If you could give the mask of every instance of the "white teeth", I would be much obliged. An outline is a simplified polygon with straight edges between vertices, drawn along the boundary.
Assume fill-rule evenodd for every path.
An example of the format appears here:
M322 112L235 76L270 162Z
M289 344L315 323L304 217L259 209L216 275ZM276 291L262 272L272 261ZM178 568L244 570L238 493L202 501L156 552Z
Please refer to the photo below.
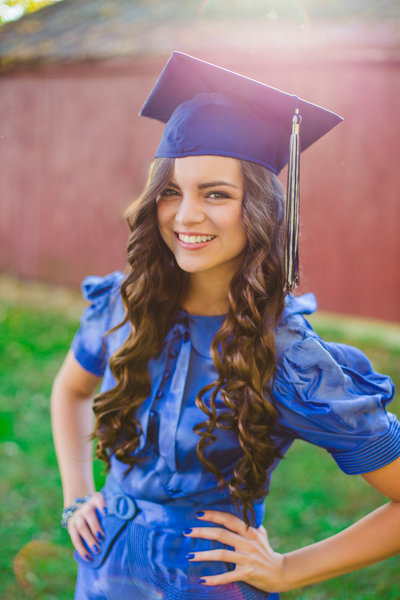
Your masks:
M178 233L178 236L179 240L183 241L185 243L189 243L191 244L205 242L213 239L215 236L200 235L194 236L190 236L183 234Z

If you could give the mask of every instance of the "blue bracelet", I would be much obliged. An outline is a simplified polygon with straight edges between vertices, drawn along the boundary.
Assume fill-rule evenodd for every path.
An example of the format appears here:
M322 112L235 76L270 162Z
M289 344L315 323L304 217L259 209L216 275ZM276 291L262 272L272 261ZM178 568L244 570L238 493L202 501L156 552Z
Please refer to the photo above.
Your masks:
M80 506L88 501L91 497L90 494L83 497L78 497L74 499L73 503L69 506L64 508L62 514L61 523L61 527L66 528L68 527L68 523L73 514Z

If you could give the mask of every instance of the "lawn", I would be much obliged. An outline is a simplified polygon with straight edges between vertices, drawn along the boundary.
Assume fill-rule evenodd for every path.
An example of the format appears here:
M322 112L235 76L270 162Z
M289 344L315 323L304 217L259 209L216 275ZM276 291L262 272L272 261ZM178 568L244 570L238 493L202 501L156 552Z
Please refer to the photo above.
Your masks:
M0 346L2 353L0 364L0 454L2 469L0 488L0 597L4 600L35 598L42 600L72 600L74 587L75 565L67 535L59 526L62 499L60 484L51 436L49 410L49 398L52 380L60 365L77 325L77 318L82 304L78 301L57 301L57 291L40 297L36 292L4 293L0 285ZM350 477L341 473L328 454L304 443L296 442L275 474L267 507L266 525L273 545L277 550L286 551L315 541L340 530L381 503L382 498L359 477ZM339 598L357 600L400 599L399 556L380 564L307 589L298 590L282 595L286 600L321 600ZM392 376L399 390L400 329L377 324L325 318L313 320L315 328L327 339L358 345L369 355L377 369ZM400 414L399 399L392 402L392 410ZM101 466L96 465L96 478L101 481ZM52 300L43 302L44 296Z

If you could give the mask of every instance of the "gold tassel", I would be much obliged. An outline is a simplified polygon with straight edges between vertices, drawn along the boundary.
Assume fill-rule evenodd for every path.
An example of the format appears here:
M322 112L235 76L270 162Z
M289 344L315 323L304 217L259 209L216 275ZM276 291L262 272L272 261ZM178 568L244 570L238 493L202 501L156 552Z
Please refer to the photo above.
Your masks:
M300 174L300 138L299 134L301 119L298 108L296 107L292 122L292 132L290 138L290 150L288 168L287 197L286 202L286 233L285 256L285 286L284 291L290 294L298 284L299 280L299 203L300 194L299 192Z

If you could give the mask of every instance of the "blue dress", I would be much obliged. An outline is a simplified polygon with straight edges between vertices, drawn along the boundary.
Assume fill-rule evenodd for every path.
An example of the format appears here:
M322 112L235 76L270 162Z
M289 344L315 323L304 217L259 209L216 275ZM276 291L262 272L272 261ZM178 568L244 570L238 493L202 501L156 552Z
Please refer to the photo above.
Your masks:
M182 309L166 337L158 356L148 362L153 391L136 413L143 432L138 452L144 460L124 479L126 466L111 456L111 470L103 489L110 515L101 518L106 538L91 564L74 554L79 564L75 600L200 600L205 599L244 600L279 599L279 594L268 594L242 582L214 587L198 584L199 578L231 569L233 565L219 562L187 562L186 553L222 546L217 542L183 537L182 529L200 525L194 514L208 507L237 514L228 495L219 490L214 476L205 469L196 454L197 435L193 433L193 426L205 419L204 413L195 406L196 393L207 383L215 380L216 372L210 353L210 343L224 320L224 316L192 316ZM345 345L323 342L302 316L316 311L316 303L312 293L299 297L289 296L282 319L276 330L277 369L271 389L278 416L272 442L283 456L295 439L299 438L326 449L346 474L364 473L384 466L400 455L400 424L396 417L384 409L393 396L395 388L388 377L374 372L368 359L358 350ZM103 376L102 391L115 387L115 382L108 365L108 359L125 340L129 332L129 323L103 339L104 332L122 321L124 313L119 289L124 275L116 272L103 278L87 277L83 284L83 296L92 303L85 309L79 329L72 343L72 352L83 368L96 375ZM206 456L215 463L228 479L239 455L238 443L233 431L217 430L217 441L209 447ZM257 526L263 522L264 500L255 504ZM279 460L269 468L268 482Z

